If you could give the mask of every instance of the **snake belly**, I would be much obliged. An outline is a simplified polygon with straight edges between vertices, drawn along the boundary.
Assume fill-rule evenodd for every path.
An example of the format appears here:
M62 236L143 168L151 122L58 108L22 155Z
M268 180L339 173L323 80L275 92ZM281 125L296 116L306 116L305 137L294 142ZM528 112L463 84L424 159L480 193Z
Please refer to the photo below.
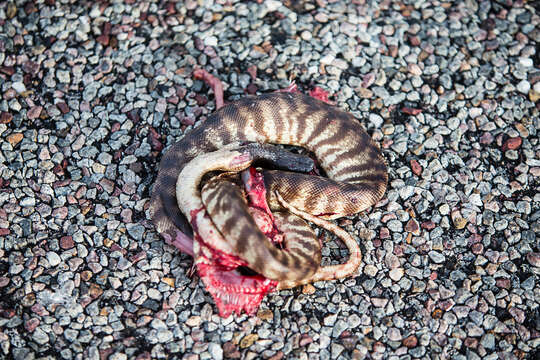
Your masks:
M328 178L280 171L264 171L264 181L268 191L267 201L272 209L281 209L285 205L315 219L332 219L357 213L375 204L385 192L387 181L386 166L380 151L356 119L350 114L309 96L298 93L273 93L254 97L247 97L223 107L208 118L203 125L193 129L189 134L171 148L162 159L151 199L150 212L158 231L165 239L172 240L191 234L191 229L177 203L175 186L178 176L188 162L203 154L215 151L235 142L250 142L294 145L302 147L313 153ZM239 245L235 250L229 245L219 241L209 245L223 251L235 251L239 248L248 248L261 245L253 242L252 236L234 239ZM246 260L250 267L264 270L267 265L265 257L252 258L248 251L246 254L234 254ZM299 277L294 270L304 260L299 259L288 265L292 278ZM230 217L240 221L239 215L231 210Z

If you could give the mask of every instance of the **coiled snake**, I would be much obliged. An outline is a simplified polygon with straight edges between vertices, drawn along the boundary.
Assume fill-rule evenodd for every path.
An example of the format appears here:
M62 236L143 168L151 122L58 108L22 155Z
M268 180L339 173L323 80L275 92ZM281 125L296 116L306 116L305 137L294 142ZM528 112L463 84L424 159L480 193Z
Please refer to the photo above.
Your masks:
M313 281L344 277L354 272L360 263L360 254L355 240L346 232L327 220L358 213L375 204L385 192L387 181L386 165L380 151L354 116L309 96L298 93L272 93L254 97L247 97L223 107L210 116L202 125L195 128L169 150L163 157L151 198L150 213L158 231L169 243L194 256L199 274L216 301L222 315L235 311L251 312L255 309L265 293L275 288L286 288ZM277 214L274 219L284 240L285 249L280 249L270 243L259 229L237 185L239 177L212 179L201 189L201 180L208 172L217 170L238 172L247 168L258 159L269 160L283 166L283 162L296 163L278 149L269 149L259 144L280 144L301 146L314 154L318 163L328 177L275 170L263 171L251 186L262 186L264 201L253 200L251 208L268 206L273 210L286 210L337 234L349 248L350 258L346 264L320 268L320 246L313 233L303 220L290 214ZM252 179L246 171L242 177L248 188ZM248 268L256 271L259 275L243 273L239 268ZM271 216L268 212L260 211L261 216Z

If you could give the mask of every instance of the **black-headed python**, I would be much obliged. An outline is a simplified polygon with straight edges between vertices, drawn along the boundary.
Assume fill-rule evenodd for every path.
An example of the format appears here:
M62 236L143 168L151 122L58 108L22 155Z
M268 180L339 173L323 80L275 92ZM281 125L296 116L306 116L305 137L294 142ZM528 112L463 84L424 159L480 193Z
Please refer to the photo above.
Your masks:
M171 244L193 256L200 276L217 303L221 315L244 310L249 313L254 311L266 292L316 281L342 278L352 274L360 266L361 255L356 241L345 231L328 220L358 213L375 204L384 194L387 183L387 169L380 151L353 115L304 94L280 92L245 98L222 107L170 148L162 159L150 202L150 213L159 233ZM283 239L282 249L273 245L257 226L256 217L246 203L238 176L228 175L248 168L253 162L261 159L282 166L296 163L294 155L287 155L282 149L261 144L282 144L302 147L314 154L318 163L328 177L277 170L263 170L258 176L274 220ZM348 261L340 265L320 267L320 243L311 229L300 217L336 234L348 247L350 254ZM201 181L206 174L215 171L227 172L220 176L212 178L201 189ZM306 168L306 162L298 155L298 169ZM248 187L251 178L245 170L242 177ZM245 273L244 268L253 269L257 274Z

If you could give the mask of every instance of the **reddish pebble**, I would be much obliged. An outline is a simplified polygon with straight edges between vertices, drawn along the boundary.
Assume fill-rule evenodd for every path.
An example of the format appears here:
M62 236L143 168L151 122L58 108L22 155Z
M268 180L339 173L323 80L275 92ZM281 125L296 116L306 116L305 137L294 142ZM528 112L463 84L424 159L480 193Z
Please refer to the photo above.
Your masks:
M166 99L168 103L175 104L175 105L178 104L179 100L180 99L176 96L171 96Z
M16 315L16 311L13 309L0 308L0 316L4 318L11 318Z
M400 110L404 113L410 115L416 115L420 114L423 110L421 109L411 108L407 107L404 107Z
M130 262L135 263L145 258L146 258L146 253L143 251L140 252L134 255L129 258Z
M480 138L480 143L483 144L488 144L492 143L494 139L492 134L488 132L485 132Z
M65 250L70 249L74 247L74 240L73 242L72 236L63 236L60 240L60 247Z
M0 228L0 236L5 236L10 234L10 230L7 228Z
M110 38L108 35L99 35L96 40L101 44L105 46L107 46L109 44Z
M413 159L410 162L411 167L412 171L415 175L420 176L423 170L422 167L417 160Z
M24 326L27 331L29 332L33 332L35 329L40 323L39 319L36 318L32 318L27 321L26 321Z
M256 85L252 83L251 83L247 86L246 90L248 94L253 95L256 93L257 89L258 89Z
M9 76L12 76L15 72L15 68L12 66L0 66L0 72L5 74Z
M64 102L58 102L60 103L56 104L57 106L63 114L65 114L69 112L69 108L67 104Z
M36 314L40 316L44 316L49 315L49 313L45 308L44 306L38 303L36 303L31 307L31 311Z
M476 348L478 344L478 340L475 338L469 337L464 340L464 345L467 347L472 348Z
M204 43L202 39L200 37L194 36L193 39L193 43L195 47L198 51L203 51L204 49Z
M496 281L496 286L500 288L509 289L511 288L511 283L510 279L504 278L498 278Z
M540 267L540 253L536 252L531 252L526 255L526 257L528 262L532 265L536 267Z
M421 224L422 229L431 230L435 228L435 223L432 221L426 221Z
M416 347L417 343L418 342L416 337L413 335L411 335L403 340L403 345L407 347L408 348L412 348Z
M504 151L511 150L515 150L519 148L521 146L522 142L522 138L520 137L513 137L515 138L510 138L503 144L502 149Z
M152 149L157 151L161 151L164 147L160 140L160 136L154 128L150 127L148 137L149 138Z
M167 12L167 15L172 15L176 13L175 2L171 1L169 2L167 2L165 7Z
M361 87L366 89L374 83L376 79L375 73L371 72L363 76L362 79Z
M58 219L62 219L62 220L66 218L68 214L68 210L67 207L61 207L53 210L52 215L53 217Z
M349 351L353 350L358 342L358 337L355 335L350 334L350 333L351 332L345 331L340 335L342 345Z
M242 356L238 349L237 345L230 341L223 343L223 354L226 358L230 358L234 359L239 358Z
M472 245L471 249L474 254L478 255L483 253L483 244L481 243L476 243Z
M11 114L7 112L1 112L0 115L0 124L6 124L11 122L13 117L12 114Z
M415 235L419 235L420 233L420 228L418 222L414 219L410 219L405 226L405 231L412 233Z
M291 84L285 88L276 90L275 92L285 92L296 93L300 92L298 88L298 87L294 81Z
M181 124L189 126L194 124L195 123L195 119L192 117L187 116L179 115L179 117Z
M37 9L34 3L30 1L25 4L24 8L26 15L28 15L32 14L32 13L37 11Z
M450 300L443 301L438 304L438 306L442 309L440 310L446 311L450 310L455 304L453 300L450 299Z
M27 111L27 115L28 119L35 119L39 117L41 113L42 109L42 106L33 106Z
M254 81L257 77L257 66L253 65L252 65L248 67L247 71L248 73Z
M409 36L409 40L411 45L415 47L420 45L420 40L418 36Z
M207 104L208 100L205 96L198 94L197 93L194 97L195 100L199 106L203 106Z
M302 334L300 339L299 342L299 346L302 347L307 345L313 342L313 338L306 333L304 334Z
M279 360L283 359L285 355L284 354L282 351L278 351L276 354L268 358L268 360Z
M183 99L185 96L187 92L187 90L185 88L178 86L175 87L176 91L176 95L177 95L179 99Z
M388 229L384 227L380 229L380 233L379 238L382 239L386 239L390 237L390 234Z
M105 22L103 25L102 34L105 35L109 35L111 34L112 24L109 22Z

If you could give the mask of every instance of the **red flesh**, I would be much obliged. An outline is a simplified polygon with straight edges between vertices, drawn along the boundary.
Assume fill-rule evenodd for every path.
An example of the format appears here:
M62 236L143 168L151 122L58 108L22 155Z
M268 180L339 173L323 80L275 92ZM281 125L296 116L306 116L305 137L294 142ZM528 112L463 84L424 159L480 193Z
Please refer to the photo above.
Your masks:
M264 224L258 223L259 227L264 234L276 244L281 244L283 239L281 232L276 228L274 217L266 201L266 187L264 183L264 179L261 173L257 172L255 168L251 167L249 169L242 172L242 179L248 198L250 208L255 209L260 212L267 215L269 219L269 224Z
M333 105L334 103L328 99L329 95L329 92L324 90L321 88L317 86L315 86L312 90L308 91L310 96L327 103Z
M247 267L247 263L233 254L228 254L214 248L210 243L211 239L202 239L198 233L197 225L195 220L198 212L205 209L191 211L192 225L196 239L201 247L197 264L197 270L206 288L212 296L218 308L220 316L226 317L233 313L241 315L242 311L250 315L256 311L265 295L277 287L278 282L266 278L260 275L245 275L238 272L238 267ZM260 213L257 224L270 239L276 243L282 243L282 235L274 224L272 215L266 201L266 188L264 184L262 175L251 168L244 172L243 176L251 210ZM207 251L202 251L203 246Z
M295 93L299 92L299 90L295 82L293 80L289 86L283 89L279 89L274 92L288 92Z

